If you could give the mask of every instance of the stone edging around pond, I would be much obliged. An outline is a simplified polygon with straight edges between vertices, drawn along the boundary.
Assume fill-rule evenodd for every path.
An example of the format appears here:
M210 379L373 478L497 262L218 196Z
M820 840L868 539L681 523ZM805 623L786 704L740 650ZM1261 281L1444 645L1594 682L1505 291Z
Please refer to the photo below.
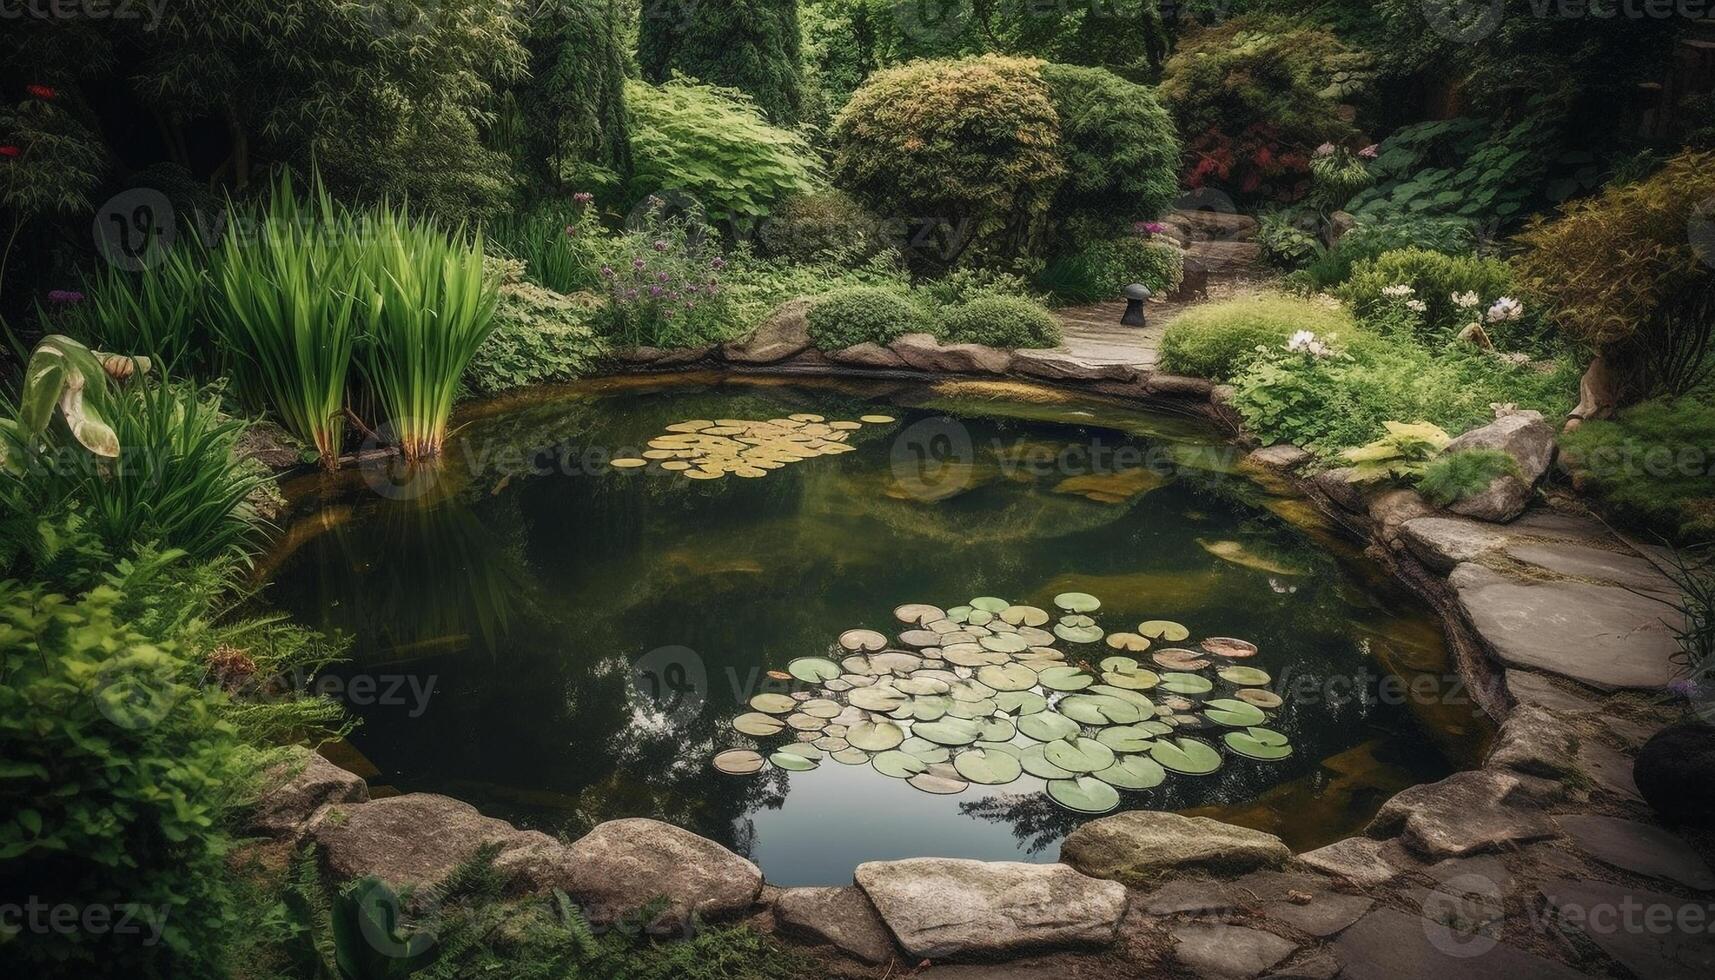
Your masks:
M669 920L741 918L796 941L826 947L834 970L865 976L864 964L1002 960L1053 952L1051 959L1019 961L1017 976L1126 976L1173 961L1171 972L1225 978L1261 975L1395 977L1608 974L1610 956L1643 976L1672 972L1648 933L1593 936L1600 952L1524 926L1537 906L1606 902L1715 888L1715 877L1693 848L1655 825L1631 780L1631 755L1678 712L1648 694L1668 681L1673 638L1662 621L1669 608L1647 596L1673 593L1649 555L1589 517L1537 505L1506 525L1439 512L1410 489L1365 490L1329 473L1300 475L1310 456L1292 446L1252 451L1243 464L1254 478L1308 495L1327 515L1370 543L1369 552L1441 613L1466 686L1492 716L1505 719L1482 767L1403 791L1384 804L1363 835L1295 856L1274 836L1210 820L1154 811L1122 812L1090 822L1066 838L1058 865L926 858L861 864L850 887L777 889L749 861L687 831L649 819L610 820L571 845L482 816L466 803L426 793L371 800L363 781L315 755L263 802L257 829L286 841L315 841L332 878L374 874L399 884L432 885L484 843L498 847L497 865L521 895L560 888L604 920L665 896ZM1246 438L1219 385L1151 372L1146 365L1086 364L1064 351L1010 352L908 336L890 347L828 355L760 334L723 350L627 352L624 364L660 370L718 366L741 371L890 378L968 376L1042 382L1208 417L1241 441ZM1448 932L1443 919L1475 908L1507 913L1505 932L1484 940L1485 955L1468 959L1470 939Z

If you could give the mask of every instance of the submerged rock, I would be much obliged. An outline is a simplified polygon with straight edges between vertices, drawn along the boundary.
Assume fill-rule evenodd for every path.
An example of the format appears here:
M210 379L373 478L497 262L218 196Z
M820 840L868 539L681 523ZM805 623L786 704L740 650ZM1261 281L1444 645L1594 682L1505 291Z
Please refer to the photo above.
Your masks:
M1240 872L1280 865L1291 857L1291 850L1276 836L1202 817L1188 817L1164 811L1134 810L1087 822L1067 837L1061 847L1061 860L1086 874L1137 886L1170 871L1209 870Z
M999 959L1038 949L1103 946L1113 942L1127 903L1125 888L1118 883L1087 877L1067 866L932 858L862 863L856 870L855 879L906 952L915 959Z

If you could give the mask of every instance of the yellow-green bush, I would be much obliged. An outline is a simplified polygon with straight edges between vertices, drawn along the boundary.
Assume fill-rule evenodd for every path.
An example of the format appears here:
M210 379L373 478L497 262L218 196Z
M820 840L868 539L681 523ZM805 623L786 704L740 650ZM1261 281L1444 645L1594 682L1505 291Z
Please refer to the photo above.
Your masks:
M1170 324L1164 334L1159 351L1162 369L1174 373L1227 382L1259 358L1258 347L1280 349L1296 331L1309 330L1322 340L1351 341L1358 329L1345 310L1322 301L1279 294L1266 293L1206 304L1187 311Z
M905 333L928 332L931 324L927 315L901 291L884 287L854 286L834 290L818 298L807 314L807 332L816 347L822 350L840 350L864 342L884 345Z
M947 312L942 319L936 335L944 341L954 343L974 343L1004 349L1056 347L1061 341L1061 326L1052 313L1035 301L1021 297L990 295L976 298Z

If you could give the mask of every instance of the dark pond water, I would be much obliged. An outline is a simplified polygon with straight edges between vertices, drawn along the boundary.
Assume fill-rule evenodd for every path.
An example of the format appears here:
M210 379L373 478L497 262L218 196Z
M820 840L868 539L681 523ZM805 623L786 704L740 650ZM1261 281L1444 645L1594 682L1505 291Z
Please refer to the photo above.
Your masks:
M652 815L748 853L777 884L842 883L863 860L922 855L1054 861L1060 838L1087 818L1049 801L1037 777L934 796L866 766L825 760L813 771L722 775L709 762L723 748L783 745L793 733L752 740L729 727L753 695L786 686L766 675L798 657L833 654L839 633L858 626L898 634L892 609L905 602L952 608L981 595L1052 609L1055 595L1083 591L1103 601L1094 618L1110 632L1160 618L1185 624L1191 635L1248 639L1284 703L1264 724L1291 739L1291 757L1262 763L1225 751L1218 771L1123 794L1121 806L1201 812L1275 832L1303 848L1353 832L1391 792L1467 765L1489 730L1456 685L1435 623L1296 499L1275 495L1234 468L1236 454L1191 421L988 385L863 385L695 377L605 382L476 408L434 469L307 478L288 488L294 511L265 569L268 600L306 621L353 637L352 658L329 676L362 721L346 751L374 766L372 784L454 795L527 826L575 835L602 819ZM766 420L801 413L837 420L892 416L847 432L848 452L799 460L756 477L692 481L672 472L607 467L683 420ZM1098 661L1115 650L1061 643L1073 660ZM1227 728L1181 731L1218 745Z

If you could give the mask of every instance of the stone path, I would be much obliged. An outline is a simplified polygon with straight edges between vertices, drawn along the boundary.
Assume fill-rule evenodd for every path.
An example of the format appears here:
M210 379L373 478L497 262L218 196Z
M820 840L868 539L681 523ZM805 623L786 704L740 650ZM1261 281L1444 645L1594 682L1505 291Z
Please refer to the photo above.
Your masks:
M1181 299L1153 298L1146 303L1146 324L1143 328L1124 326L1120 322L1126 307L1125 300L1112 300L1057 310L1065 341L1058 350L1091 365L1125 365L1141 372L1154 371L1161 337L1170 323L1186 310L1203 302L1221 300L1259 289L1268 281L1267 275L1257 270L1210 279L1207 299Z

